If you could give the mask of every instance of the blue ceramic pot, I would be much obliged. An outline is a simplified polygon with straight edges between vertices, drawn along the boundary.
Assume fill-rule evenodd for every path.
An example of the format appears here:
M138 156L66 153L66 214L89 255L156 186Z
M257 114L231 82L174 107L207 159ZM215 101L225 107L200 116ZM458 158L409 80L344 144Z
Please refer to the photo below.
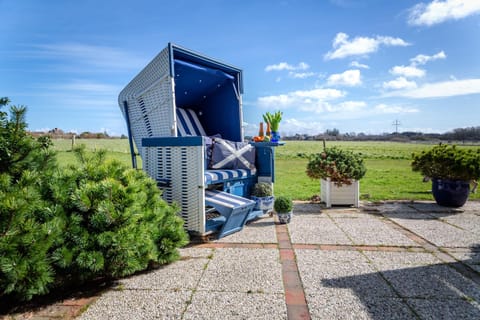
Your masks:
M271 131L271 142L279 142L281 137L280 136L279 132L277 131Z
M432 181L432 192L435 199L438 204L442 206L453 207L460 207L464 205L468 198L470 191L470 186L469 181L457 180L453 180L433 178Z
M261 210L265 213L266 213L273 210L274 198L274 196L261 197L251 196L251 199L255 201L256 203L254 209L255 210Z
M282 224L286 224L290 222L292 217L293 213L291 210L290 212L284 213L276 213L278 217L279 222Z

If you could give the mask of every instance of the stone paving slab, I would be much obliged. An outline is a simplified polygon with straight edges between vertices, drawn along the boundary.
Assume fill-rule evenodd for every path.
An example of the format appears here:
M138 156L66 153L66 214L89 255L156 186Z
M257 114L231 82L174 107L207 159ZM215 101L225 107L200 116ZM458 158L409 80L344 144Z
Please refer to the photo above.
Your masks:
M407 299L408 304L412 306L421 319L432 320L443 319L447 320L470 319L480 319L480 307L478 303L456 298L450 298L448 299Z
M287 312L285 302L285 296L281 294L251 293L237 292L197 291L186 311L183 319L190 319L194 320L201 319L215 320L236 319L287 319Z
M480 286L469 279L466 278L446 264L435 265L407 268L394 270L382 271L383 276L393 287L399 293L401 297L410 298L421 298L428 299L432 298L443 299L455 298L470 299L474 299L480 302Z
M294 216L288 227L292 243L311 244L343 244L352 245L353 243L341 229L328 217L316 216Z
M423 220L417 219L403 219L393 218L392 220L402 226L422 237L437 246L442 247L470 247L479 244L479 239L478 235L454 226L436 219Z
M336 223L353 241L357 245L373 245L406 246L414 246L417 244L401 233L391 228L379 219L365 218L357 218L352 221L350 219L340 218L334 218Z
M350 319L354 320L359 319L398 319L404 320L417 319L408 306L399 298L379 298L361 297L357 294L347 289L326 289L306 295L312 319Z
M418 266L425 266L430 265L439 264L443 261L440 260L432 254L427 252L410 252L406 251L400 252L392 252L370 251L364 251L363 253L370 260L377 270L383 270L383 271L395 269L401 269Z
M81 315L78 319L83 320L116 319L120 320L129 319L181 319L182 314L190 300L192 295L192 291L186 290L173 291L155 290L110 290L104 294Z
M241 232L237 232L223 238L217 240L214 242L241 243L277 243L277 240L274 225L274 217L264 217L246 224Z
M354 260L349 263L341 262L334 262L338 259L332 260L325 259L325 255L321 254L316 250L296 250L299 271L307 294L312 294L326 288L331 288L350 289L363 296L392 297L397 297L390 287L369 263L365 257L358 258L358 252L352 251L343 252L344 257L351 253Z
M441 220L464 230L469 231L475 234L480 238L480 215L469 213L462 213L441 218Z
M279 293L283 293L281 265L279 259L279 251L275 249L251 249L229 248L216 249L216 252L206 268L203 276L197 287L198 290L223 291L238 292Z
M359 208L351 208L333 207L335 208L330 208L323 211L325 215L333 219L340 218L347 218L356 219L360 218L367 219L376 219L381 216L377 213L374 213L362 212L357 209Z
M204 258L192 258L194 259L180 260L173 264L167 265L155 270L127 278L119 280L119 287L129 289L134 289L139 290L144 289L169 290L192 289L196 288L198 281L199 281L203 271L209 260Z
M466 264L471 268L480 273L480 251L473 251L468 249L463 249L462 251L458 251L462 249L447 249L446 251L456 259L459 261L461 261ZM476 249L480 250L480 248Z

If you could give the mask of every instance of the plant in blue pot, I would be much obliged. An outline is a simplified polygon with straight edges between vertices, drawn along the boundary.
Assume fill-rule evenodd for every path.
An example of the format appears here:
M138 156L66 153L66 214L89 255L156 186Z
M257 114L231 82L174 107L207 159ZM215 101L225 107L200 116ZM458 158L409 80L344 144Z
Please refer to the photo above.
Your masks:
M274 209L280 223L283 224L289 223L291 220L293 212L293 203L291 199L284 196L280 196L275 199L274 204Z
M264 121L268 124L269 124L271 132L271 142L276 142L280 141L279 129L279 125L282 119L283 113L280 111L278 111L274 113L266 112L263 116Z
M251 199L256 202L254 210L262 210L264 214L268 213L271 215L273 209L274 199L272 187L270 183L263 182L259 182L254 185L252 192Z
M432 183L432 192L435 200L440 206L456 207L460 207L464 205L468 199L470 191L470 183L477 181L480 177L480 148L462 148L454 145L440 144L429 150L423 151L419 153L413 154L412 170L420 172L423 176L431 179Z

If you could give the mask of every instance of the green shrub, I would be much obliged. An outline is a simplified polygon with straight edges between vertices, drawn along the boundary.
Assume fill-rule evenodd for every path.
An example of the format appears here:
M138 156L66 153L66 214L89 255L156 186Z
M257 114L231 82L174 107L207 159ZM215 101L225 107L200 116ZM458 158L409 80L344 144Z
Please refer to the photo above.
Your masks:
M129 275L147 268L153 263L167 263L178 259L177 247L187 244L187 237L183 227L183 220L177 216L177 209L168 205L161 197L155 182L142 171L127 168L118 161L105 159L105 151L99 151L89 157L83 148L76 148L75 152L80 162L80 166L69 166L60 173L50 186L54 202L61 208L66 223L64 240L53 252L52 257L59 274L65 277L64 281L81 281L98 277L117 277Z
M307 168L306 172L309 177L313 179L326 179L328 178L337 185L340 186L343 184L351 185L352 180L360 180L366 173L366 169L361 155L353 153L352 151L345 150L335 147L325 148L323 152L311 155L307 164Z
M287 213L293 210L293 203L291 199L284 196L280 196L276 198L275 199L274 204L274 208L275 212L280 213Z
M480 178L480 148L475 149L464 149L458 148L454 145L440 144L427 151L423 151L419 153L413 154L413 160L411 164L413 171L417 171L426 177L456 180L466 180L464 181L476 180Z
M0 110L0 296L8 294L22 300L28 300L34 296L46 293L54 283L55 275L49 259L49 253L56 241L60 238L63 221L57 215L56 208L44 198L44 187L54 172L56 165L54 154L48 150L49 140L44 138L37 141L27 134L25 130L26 126L25 120L26 108L22 106L10 106L10 115ZM2 97L0 107L9 103L7 99Z
M82 147L75 152L81 164L59 169L54 152L49 149L51 143L48 138L33 139L26 131L25 115L27 108L12 106L9 114L0 110L0 300L9 297L19 300L28 300L37 295L46 294L49 290L100 277L120 277L145 269L152 265L168 263L178 258L177 248L187 243L187 236L183 228L183 221L176 214L178 209L169 205L161 199L156 183L142 171L130 169L118 162L105 160L105 150L89 156ZM0 107L9 103L8 99L0 98Z
M270 183L260 182L255 184L253 190L252 195L256 197L268 197L273 195L273 191Z

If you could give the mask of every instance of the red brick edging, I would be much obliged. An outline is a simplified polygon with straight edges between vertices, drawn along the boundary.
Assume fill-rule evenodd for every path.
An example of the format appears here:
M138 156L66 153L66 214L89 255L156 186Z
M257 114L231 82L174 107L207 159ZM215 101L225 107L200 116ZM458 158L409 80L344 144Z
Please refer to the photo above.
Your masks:
M289 236L287 226L280 224L276 224L276 232L280 256L280 260L282 267L282 276L284 285L286 306L287 306L287 315L288 319L311 319L308 308L303 287L297 265L295 253Z

